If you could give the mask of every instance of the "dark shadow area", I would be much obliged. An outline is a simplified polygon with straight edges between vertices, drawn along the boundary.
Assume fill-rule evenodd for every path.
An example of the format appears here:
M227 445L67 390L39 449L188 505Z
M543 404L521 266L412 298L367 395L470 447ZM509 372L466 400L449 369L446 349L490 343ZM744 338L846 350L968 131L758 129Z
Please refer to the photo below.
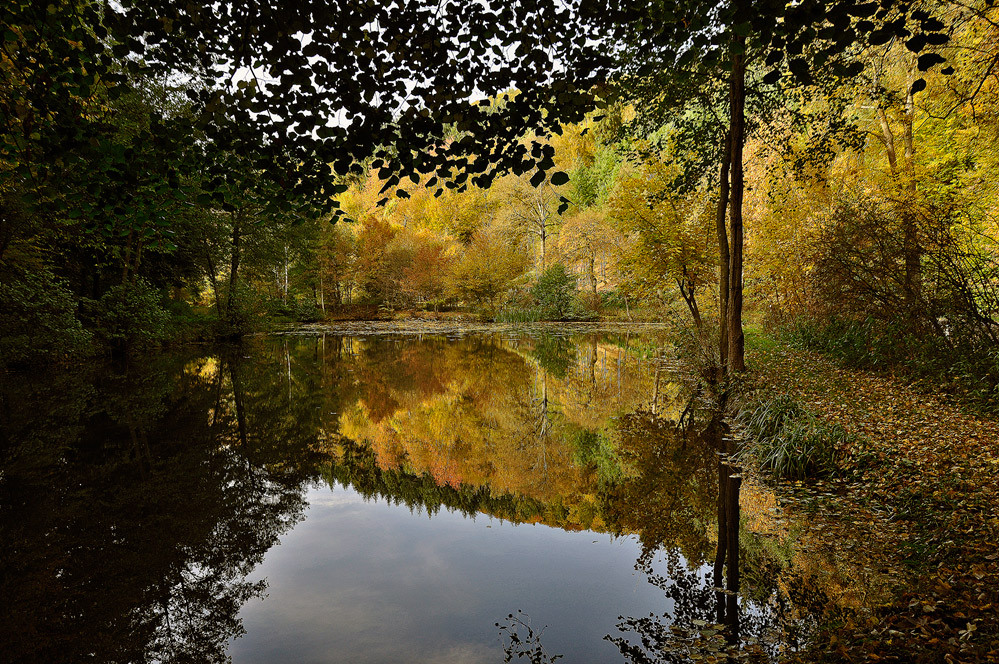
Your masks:
M5 662L226 662L227 642L243 632L237 615L243 603L263 592L264 582L248 582L247 576L279 537L302 517L304 488L315 475L307 458L316 427L305 412L290 412L284 385L264 380L263 366L247 367L238 347L204 359L172 355L145 364L75 373L30 375L0 374L0 538L4 543L0 557L0 638ZM264 366L281 358L260 357Z

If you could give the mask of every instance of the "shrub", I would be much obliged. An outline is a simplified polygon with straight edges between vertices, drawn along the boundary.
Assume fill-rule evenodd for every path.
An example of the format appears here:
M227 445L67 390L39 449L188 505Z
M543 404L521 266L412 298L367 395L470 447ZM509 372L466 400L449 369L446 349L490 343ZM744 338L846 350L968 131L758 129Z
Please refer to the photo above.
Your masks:
M575 301L576 291L576 278L566 270L565 266L557 264L546 269L531 290L532 295L539 308L544 319L553 320L567 320L578 308Z
M228 288L223 289L216 304L217 318L213 335L220 339L233 339L255 331L259 326L261 320L266 314L265 304L256 292L247 284L243 282L237 282L232 294L231 307L229 303Z
M92 353L92 334L85 329L75 314L76 307L72 293L47 269L41 268L30 271L8 266L0 277L0 366L21 366L38 362L49 362Z
M303 323L314 323L322 320L322 312L313 300L302 300L296 302L293 309L293 314L296 322Z
M96 335L112 348L129 352L164 341L168 333L169 314L160 304L160 293L147 281L140 278L131 283L121 284L110 289L97 301L90 304L92 312Z

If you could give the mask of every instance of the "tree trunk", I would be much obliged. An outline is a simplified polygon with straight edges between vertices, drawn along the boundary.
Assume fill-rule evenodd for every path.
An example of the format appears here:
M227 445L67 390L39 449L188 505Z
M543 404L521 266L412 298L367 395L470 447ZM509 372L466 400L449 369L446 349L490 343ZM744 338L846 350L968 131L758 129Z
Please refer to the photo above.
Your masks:
M729 200L729 175L731 156L730 136L726 132L722 145L722 162L720 171L719 194L716 223L719 252L719 351L720 355L719 380L726 375L728 368L728 315L730 255L728 236L726 226L726 210Z
M730 213L730 231L731 243L729 297L728 306L729 368L735 372L745 371L744 348L744 334L742 324L743 290L743 208L744 186L743 157L745 121L745 37L737 35L733 37L732 68L730 83L731 188Z
M903 134L904 152L903 173L905 190L909 194L902 216L903 227L904 277L904 293L906 312L913 320L919 315L918 309L922 298L922 273L921 264L923 251L918 236L917 222L912 208L916 192L916 184L914 164L915 153L913 136L914 106L912 88L916 75L915 64L912 63L907 80L907 89L903 118Z
M234 310L235 302L234 297L240 260L241 216L239 212L233 212L232 217L233 225L231 239L231 253L229 283L226 306L226 318L230 323L234 317Z
M901 113L902 125L901 137L903 152L901 165L899 161L896 137L888 120L880 80L879 69L875 68L874 92L877 114L890 171L896 181L900 180L904 189L909 196L902 201L898 212L902 225L903 280L902 287L904 314L913 320L917 318L922 291L922 248L919 242L917 224L912 208L916 187L914 167L914 145L913 134L914 108L912 86L916 78L916 61L912 57L906 83L907 87L904 106Z
M691 315L696 330L700 332L702 328L702 322L696 298L696 291L694 286L686 277L687 268L684 268L684 277L675 280L682 298L685 302Z
M223 320L222 303L220 300L220 290L218 280L218 276L216 267L211 255L211 248L206 236L202 237L205 252L210 282L213 292L215 303L216 316L219 321Z
M594 301L596 304L597 288L597 276L595 266L596 261L595 258L595 252L590 255L589 266L590 278L592 286L592 290L594 297Z

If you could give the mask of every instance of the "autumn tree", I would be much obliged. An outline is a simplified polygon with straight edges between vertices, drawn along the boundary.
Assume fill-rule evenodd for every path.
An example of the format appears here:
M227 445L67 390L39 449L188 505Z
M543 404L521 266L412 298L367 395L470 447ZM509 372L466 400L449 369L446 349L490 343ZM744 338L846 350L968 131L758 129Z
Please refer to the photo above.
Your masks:
M450 277L449 291L459 300L487 305L493 312L502 298L529 267L528 253L518 241L498 228L487 228L477 231L456 262Z
M700 195L677 196L669 187L674 178L668 165L661 162L645 163L637 173L623 180L610 204L610 214L624 232L633 234L635 241L625 260L632 279L643 285L646 292L664 291L668 284L675 287L687 307L696 328L702 328L702 316L698 296L714 279L716 242L715 209L710 198Z
M593 297L597 297L599 283L608 284L614 277L615 252L622 242L620 234L608 218L605 209L595 207L582 210L568 217L564 223L560 232L558 244L559 254L570 264L580 264Z
M400 290L403 271L411 262L411 256L405 244L396 241L400 234L400 229L392 225L389 221L370 216L362 221L357 236L357 258L354 264L358 286L364 296L376 303L385 302L391 304L395 301Z
M322 227L317 252L317 279L319 283L320 306L325 314L327 304L338 309L351 303L352 294L354 287L355 264L357 260L357 252L356 239L352 228L345 224L327 224Z
M837 2L832 5L811 1L796 3L753 3L736 1L719 5L698 2L680 3L666 13L640 2L626 3L608 17L615 40L628 46L623 64L631 76L618 79L630 95L640 99L658 117L684 118L686 110L697 109L699 116L708 120L687 125L701 130L699 163L721 163L717 181L724 194L719 196L718 239L722 268L719 281L729 286L721 298L728 312L721 327L728 341L721 340L723 364L738 372L744 369L744 337L742 328L743 256L744 148L747 136L747 118L757 117L764 108L747 107L747 101L759 100L761 87L784 80L789 84L810 85L818 72L852 77L864 69L861 62L838 57L859 42L883 44L895 37L906 38L909 50L919 53L929 41L939 38L946 25L921 8L915 9L907 3L882 3ZM923 71L943 59L933 53L920 56L917 67ZM725 95L726 104L720 104L719 92ZM723 226L727 207L728 229Z
M553 237L558 231L561 221L560 208L562 204L561 196L555 188L550 180L546 178L539 184L531 181L525 176L508 175L497 184L497 195L502 202L501 218L508 223L513 231L540 244L540 252L537 266L542 271L546 268L548 248Z
M453 248L443 241L427 233L414 233L415 249L412 262L404 271L404 289L413 300L423 303L432 303L436 310L445 298L449 276L456 258Z

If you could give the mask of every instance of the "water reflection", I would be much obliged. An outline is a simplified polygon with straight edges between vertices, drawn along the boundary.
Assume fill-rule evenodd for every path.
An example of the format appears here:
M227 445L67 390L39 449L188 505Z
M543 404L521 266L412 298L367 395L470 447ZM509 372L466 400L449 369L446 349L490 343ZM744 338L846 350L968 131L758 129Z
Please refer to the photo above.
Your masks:
M304 506L301 477L264 462L268 454L261 441L274 439L272 433L242 407L237 372L229 362L198 363L199 370L184 371L184 358L175 358L139 371L39 376L0 375L2 471L0 478L0 535L5 543L0 554L0 622L6 662L149 661L226 661L226 641L242 632L236 614L247 599L262 592L262 585L245 579L279 537L299 519ZM254 427L236 424L252 417Z
M623 500L618 510L627 518L640 513L643 551L636 565L671 603L670 610L646 616L620 618L618 634L608 635L626 661L638 664L698 661L774 661L801 646L828 600L812 581L796 575L753 538L751 543L740 543L743 526L740 516L741 469L732 459L737 447L734 437L714 418L698 430L694 419L692 431L675 420L638 419L631 434L621 441L641 473L623 483ZM642 505L631 498L647 493L653 497L648 503L665 509L631 512L630 508ZM708 503L714 503L714 531L708 529ZM743 572L748 572L748 587L743 584Z
M499 333L463 336L326 335L261 338L236 348L169 356L138 366L39 376L0 375L0 597L0 639L11 662L142 661L384 661L401 651L433 661L446 651L479 662L501 658L494 621L521 608L550 629L544 635L551 652L565 652L570 661L603 661L618 653L634 661L670 661L678 646L752 651L754 642L791 643L801 621L789 621L765 553L750 552L740 580L739 524L737 471L719 462L725 438L651 359L649 338L607 333L573 335ZM401 622L388 637L360 638L394 616ZM427 603L443 587L462 590L441 594L440 607ZM636 587L631 566L637 557L643 581ZM508 524L539 524L537 529L510 529ZM270 599L254 603L269 582Z

